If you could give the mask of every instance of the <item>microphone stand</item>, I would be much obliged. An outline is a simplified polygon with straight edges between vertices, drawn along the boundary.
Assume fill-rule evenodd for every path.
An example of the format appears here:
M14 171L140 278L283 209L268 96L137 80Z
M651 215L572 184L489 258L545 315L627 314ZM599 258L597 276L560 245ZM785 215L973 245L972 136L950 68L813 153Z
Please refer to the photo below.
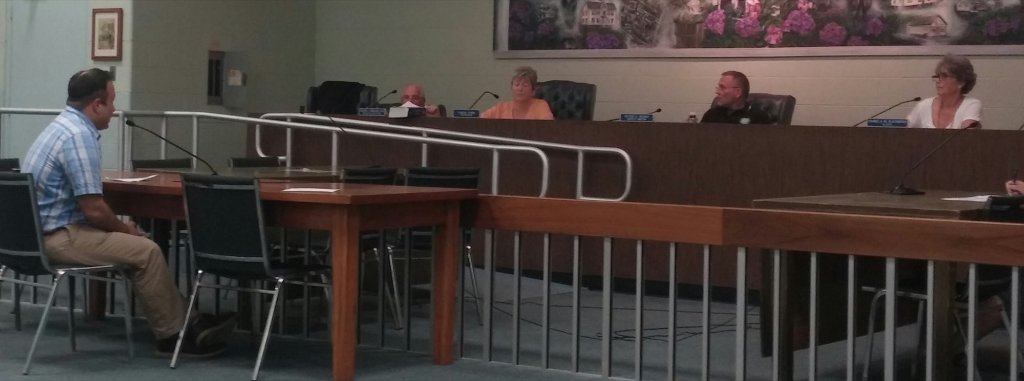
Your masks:
M201 158L197 155L158 134L155 132L140 126L136 124L131 120L126 120L125 123L129 126L145 131L163 141L168 143L174 147L194 158L201 162L211 171L212 175L218 175L217 171L205 160Z
M938 145L911 166L903 175L896 186L889 190L888 193L896 195L923 195L925 192L905 186L904 183L909 175L929 158L938 151L951 140L967 130L974 128L975 124L973 124L967 128L960 129L955 132L945 139Z
M397 93L397 89L394 89L377 99L377 104L379 105L382 100L393 94Z
M467 108L471 110L472 110L475 105L481 100L483 96L488 94L492 95L495 99L499 99L498 95L492 92L488 91L485 91L479 95L477 99Z
M911 99L900 102L880 112L875 114L870 117L860 121L850 127L856 127L861 124L884 113L897 107L904 104L911 102L921 101L922 97L916 97Z

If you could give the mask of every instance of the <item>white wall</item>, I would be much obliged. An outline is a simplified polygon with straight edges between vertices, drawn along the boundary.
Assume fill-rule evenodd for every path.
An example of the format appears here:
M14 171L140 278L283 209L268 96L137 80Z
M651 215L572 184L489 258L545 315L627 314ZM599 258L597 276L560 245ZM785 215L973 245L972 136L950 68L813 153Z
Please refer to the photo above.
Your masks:
M306 89L313 81L314 33L313 2L306 0L266 0L256 1L234 0L200 1L135 0L133 16L134 33L132 65L133 75L132 104L135 110L186 111L201 111L242 115L275 111L296 111L304 102ZM248 82L245 106L240 108L207 105L206 89L207 57L210 50L225 51L243 55L248 63ZM227 157L245 155L245 126L237 123L204 123L200 136L199 154L216 165L226 165ZM176 119L171 124L171 137L186 147L191 147L191 119ZM135 158L157 158L154 139L136 132ZM153 119L139 118L139 123L148 127L159 128L159 122ZM168 148L168 157L183 157L172 148Z
M901 100L935 95L931 77L937 57L876 57L709 59L664 58L635 59L496 59L492 56L494 1L474 0L317 0L315 82L326 80L353 80L377 86L382 93L408 82L423 82L430 102L447 104L448 108L465 107L483 90L492 90L508 98L510 73L516 66L529 65L538 70L541 79L564 79L594 83L599 87L595 120L610 119L623 112L645 112L661 106L659 121L683 121L691 110L701 114L714 96L713 88L723 70L740 70L752 79L752 91L791 94L799 100L793 124L822 125L850 125ZM985 128L1015 129L1024 119L1024 97L1019 96L1024 80L1019 74L1024 57L971 56L980 80L972 95L984 101ZM910 105L885 114L891 117L904 117ZM487 107L494 101L488 100L477 108Z

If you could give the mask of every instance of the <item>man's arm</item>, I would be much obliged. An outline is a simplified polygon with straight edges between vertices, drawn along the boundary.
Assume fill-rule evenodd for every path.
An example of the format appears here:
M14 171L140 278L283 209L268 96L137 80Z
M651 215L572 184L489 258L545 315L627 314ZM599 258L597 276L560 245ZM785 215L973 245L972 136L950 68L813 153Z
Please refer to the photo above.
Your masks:
M133 224L128 224L124 223L118 219L103 198L102 195L96 194L78 196L77 202L80 209L83 213L89 225L95 228L111 232L118 232L141 236L145 234Z

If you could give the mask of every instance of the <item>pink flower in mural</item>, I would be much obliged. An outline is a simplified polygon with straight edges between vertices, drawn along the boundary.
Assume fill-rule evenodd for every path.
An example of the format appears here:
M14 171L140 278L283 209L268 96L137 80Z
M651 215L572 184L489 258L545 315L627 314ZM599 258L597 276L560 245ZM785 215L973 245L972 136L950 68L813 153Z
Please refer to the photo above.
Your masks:
M862 37L858 36L852 36L847 40L846 45L851 46L865 46L869 45L868 41L864 40Z
M885 26L884 22L880 18L876 17L872 17L867 21L865 25L865 29L864 33L868 36L873 37L877 37L884 32Z
M767 27L764 39L769 45L776 45L780 44L783 34L783 29L775 25L772 25Z
M834 22L830 22L823 27L819 33L819 38L824 44L832 46L842 45L846 38L847 33L844 27Z
M787 32L794 32L803 35L807 35L814 31L816 25L814 20L807 12L799 10L794 10L788 14L786 19L783 24L783 30Z
M735 30L737 34L741 37L746 38L750 38L755 36L759 34L761 30L760 24L756 16L752 17L745 17L736 22L735 26Z
M725 21L725 14L723 9L719 9L712 12L706 17L705 22L705 28L710 31L717 34L721 35L724 33Z
M806 12L810 9L813 8L813 3L809 0L798 0L797 4L796 9L801 11Z

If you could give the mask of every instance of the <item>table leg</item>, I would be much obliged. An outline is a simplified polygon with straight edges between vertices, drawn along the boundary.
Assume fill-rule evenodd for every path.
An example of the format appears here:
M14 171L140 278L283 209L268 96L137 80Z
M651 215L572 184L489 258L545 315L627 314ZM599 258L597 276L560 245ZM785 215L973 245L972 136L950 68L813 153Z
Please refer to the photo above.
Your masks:
M331 316L332 360L333 381L348 381L354 378L358 323L358 317L359 229L358 211L346 206L339 206L333 215L334 225L331 231L332 295Z
M106 300L106 282L95 280L89 280L88 283L89 292L88 303L88 312L87 317L91 320L102 320L105 318Z
M447 202L445 221L436 231L434 245L437 249L434 257L433 296L434 300L433 309L433 360L435 364L444 365L450 364L453 360L453 352L454 316L456 296L456 292L461 292L456 287L458 272L459 257L461 252L460 245L459 206L458 202Z
M955 266L948 262L935 262L934 284L934 304L932 309L934 318L934 335L933 380L937 381L954 379L953 355L954 335L958 335L954 329L952 313L956 311L952 304L955 296Z

